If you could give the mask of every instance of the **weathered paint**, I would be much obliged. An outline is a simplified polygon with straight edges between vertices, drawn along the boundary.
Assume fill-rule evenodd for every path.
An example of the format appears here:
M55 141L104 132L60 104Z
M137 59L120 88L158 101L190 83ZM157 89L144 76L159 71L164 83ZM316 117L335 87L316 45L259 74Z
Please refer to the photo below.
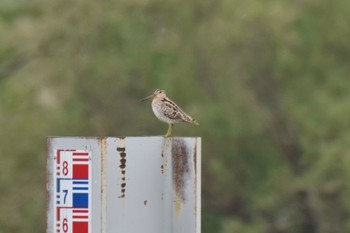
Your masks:
M200 186L201 182L200 177L201 170L200 166L201 138L127 137L87 138L79 137L72 138L49 137L47 147L47 233L53 233L53 198L52 161L54 157L54 151L58 149L67 149L86 150L90 151L92 159L92 224L92 233L132 233L136 232L151 233L200 233Z
M101 148L101 173L101 217L100 215L101 221L101 233L106 233L106 224L107 204L106 200L107 192L107 181L106 176L107 150L107 140L106 138L102 138L98 140ZM94 214L91 218L95 218ZM95 217L99 218L99 215Z

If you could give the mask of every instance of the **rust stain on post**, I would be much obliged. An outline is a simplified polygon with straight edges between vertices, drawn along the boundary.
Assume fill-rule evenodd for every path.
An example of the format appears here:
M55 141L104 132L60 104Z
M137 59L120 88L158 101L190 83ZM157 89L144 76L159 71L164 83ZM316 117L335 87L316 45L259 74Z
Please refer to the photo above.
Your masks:
M186 200L186 192L185 194L186 186L185 188L187 176L189 175L190 171L189 157L188 154L189 152L183 139L175 138L174 137L171 150L172 154L172 160L173 180L173 184L175 191L175 197L174 201L176 212L178 215L182 205Z
M118 138L118 145L117 150L119 154L120 158L120 162L119 167L121 170L121 193L119 197L119 198L123 198L125 197L126 187L126 161L127 163L126 157L125 138L126 137L122 137Z
M161 152L161 156L163 160L160 168L161 172L162 175L167 174L168 159L166 155L165 155L172 143L172 138L170 137L166 138L165 138L162 148Z
M198 210L197 201L198 201L197 198L197 177L197 148L198 138L195 138L195 142L193 155L194 171L194 192L193 194L195 199L194 204L195 205L194 210L195 211L194 216L197 216L197 208ZM195 229L197 229L197 221L195 221Z
M161 173L164 174L164 165L161 165Z

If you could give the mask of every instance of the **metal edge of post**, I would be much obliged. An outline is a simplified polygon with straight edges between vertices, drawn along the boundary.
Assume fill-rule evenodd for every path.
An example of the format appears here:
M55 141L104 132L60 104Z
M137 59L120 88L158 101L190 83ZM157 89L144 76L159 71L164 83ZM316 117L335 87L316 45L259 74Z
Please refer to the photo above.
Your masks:
M52 152L51 145L52 147L51 141L51 137L47 137L46 140L46 232L48 233L53 231L53 221L50 221L51 218L52 220L52 211L49 211L53 208L52 205L52 199L51 201L52 194L50 190L50 187L52 178L52 174L50 174L50 171L52 171L52 165L49 164L50 159L49 157Z

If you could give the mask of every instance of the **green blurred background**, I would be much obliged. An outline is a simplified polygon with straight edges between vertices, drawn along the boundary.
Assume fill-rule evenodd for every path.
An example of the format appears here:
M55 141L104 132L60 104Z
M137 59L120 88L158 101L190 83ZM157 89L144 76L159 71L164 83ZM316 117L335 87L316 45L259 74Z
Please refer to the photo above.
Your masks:
M161 88L187 112L200 122L200 127L180 125L175 127L175 136L201 136L203 144L202 153L202 233L345 233L350 231L350 19L350 1L342 0L327 1L317 0L275 0L257 1L235 0L167 0L127 0L123 1L69 0L0 0L0 233L45 232L45 211L46 136L117 136L158 135L165 134L167 126L155 118L148 103L138 103L139 99L152 93L157 88Z

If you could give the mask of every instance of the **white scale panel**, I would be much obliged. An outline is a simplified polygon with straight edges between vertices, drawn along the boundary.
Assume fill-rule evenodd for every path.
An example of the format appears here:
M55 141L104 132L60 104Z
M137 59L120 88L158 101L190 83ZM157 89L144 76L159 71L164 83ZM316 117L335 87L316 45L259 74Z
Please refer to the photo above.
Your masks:
M53 188L54 192L53 205L54 203L54 211L53 215L54 219L54 233L91 233L91 191L91 157L89 151L83 151L71 149L72 150L62 149L56 149L54 153L55 154L53 167L55 167Z

